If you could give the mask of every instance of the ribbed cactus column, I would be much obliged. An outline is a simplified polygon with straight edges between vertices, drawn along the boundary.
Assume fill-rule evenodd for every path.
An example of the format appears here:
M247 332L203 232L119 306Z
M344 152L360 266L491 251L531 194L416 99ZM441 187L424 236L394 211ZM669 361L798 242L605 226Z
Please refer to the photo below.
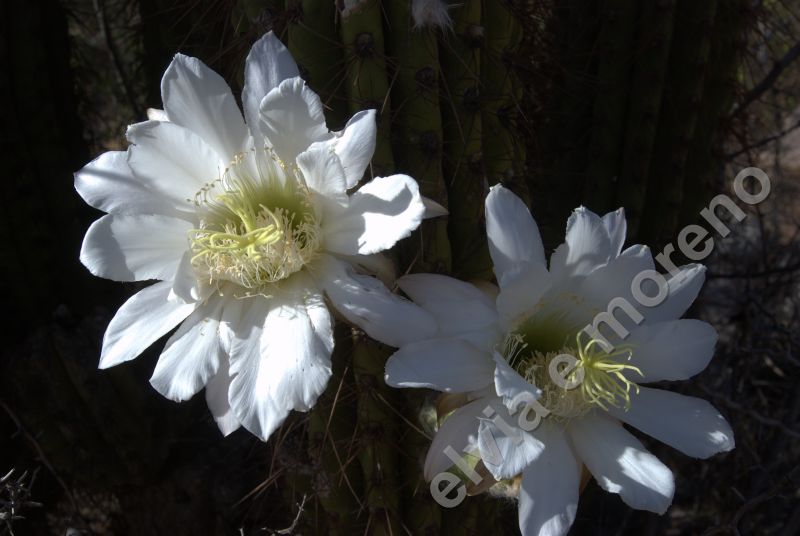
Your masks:
M347 535L356 530L357 518L362 505L363 486L361 468L352 459L352 439L356 421L356 412L352 363L352 342L349 329L342 324L335 331L336 344L332 358L333 374L326 389L309 415L307 432L309 455L314 472L309 482L321 507L320 517L325 519L328 534ZM287 46L299 67L301 74L310 86L320 97L325 107L325 114L329 129L340 129L348 118L347 100L344 94L344 55L336 25L336 10L333 2L326 0L286 0Z
M388 350L356 334L353 352L353 363L357 394L358 425L356 430L359 447L358 458L363 472L364 490L363 499L367 514L367 533L372 534L400 534L400 495L398 489L397 419L390 406L395 406L396 393L385 385L383 378L385 362L389 354ZM378 139L372 165L373 175L385 175L393 172L395 167L390 141L390 113L389 88L382 22L382 5L376 0L366 0L352 4L341 14L340 35L344 45L346 70L345 90L351 113L372 107L378 110Z
M629 240L636 240L638 228L644 208L651 160L658 120L674 23L675 0L666 0L662 2L646 3L639 25L636 46L639 53L631 84L618 193L617 204L626 208Z
M482 150L481 91L480 67L486 29L481 25L481 0L466 0L462 5L451 10L454 25L453 32L444 32L440 39L440 55L444 76L441 95L443 116L445 171L450 207L449 232L453 255L453 273L463 278L491 278L492 274L483 225L483 203L487 190Z
M359 512L362 507L363 485L361 467L354 460L353 452L356 448L352 439L357 420L352 363L353 348L350 328L343 324L337 324L335 332L336 344L332 358L333 373L328 386L309 415L308 428L309 453L314 471L313 488L326 514L328 533L332 535L350 535L356 530Z
M412 18L410 4L407 0L385 0L382 4L386 14L387 48L394 70L391 92L393 125L392 144L396 158L396 171L408 174L416 179L423 195L443 205L447 205L447 193L442 167L442 123L440 105L439 81L441 77L437 39L438 28L429 26L416 27ZM430 439L419 431L419 413L426 400L426 392L419 390L405 390L401 393L403 418L406 422L401 440L403 528L413 534L437 534L440 529L440 508L432 499L422 473L423 460L430 444ZM451 268L451 257L446 218L438 218L423 222L419 234L400 244L399 254L401 267L417 272L449 272Z
M674 35L669 56L668 76L669 92L664 95L651 165L646 217L642 219L642 238L655 245L670 242L676 229L682 202L685 194L683 190L686 161L694 136L703 89L710 44L711 29L717 6L716 0L697 2L689 0L680 0L677 4Z
M578 0L565 0L554 3L545 27L548 34L548 53L553 58L548 66L551 71L547 87L540 98L543 111L539 122L535 124L537 144L535 158L529 162L538 170L531 177L532 204L546 245L552 248L563 240L563 222L572 210L582 202L585 172L588 160L587 154L590 141L593 104L596 91L592 60L597 41L598 3Z
M386 68L386 58L382 25L382 6L378 0L361 0L341 14L340 27L340 35L344 46L345 58L345 91L351 113L370 108L377 109L379 130L377 144L372 163L374 175L388 174L394 171L394 160L390 143L391 121L389 95L389 81Z
M706 72L702 100L699 104L699 114L693 140L687 157L683 188L685 192L694 192L685 198L679 224L695 222L700 210L708 203L708 197L715 194L710 190L719 162L719 155L715 155L715 145L719 144L719 136L722 119L731 109L737 83L736 78L738 62L747 35L746 30L748 22L748 2L744 0L731 0L718 3L711 35L711 41L708 60L705 65Z
M334 3L329 0L287 0L286 4L288 39L288 47L293 57L300 67L301 74L310 86L320 97L326 108L326 118L331 129L340 129L347 120L347 102L344 93L344 56L336 25L336 11Z
M391 89L392 109L392 146L394 150L397 172L405 173L416 179L422 194L442 205L447 206L447 192L442 167L442 125L439 84L441 75L437 42L437 28L428 26L415 29L408 0L388 0L383 2L388 31L387 48L394 70ZM448 273L452 267L446 219L438 218L424 222L421 227L421 240L405 242L401 256L406 263L414 262L413 271Z
M519 127L523 119L524 112L521 108L521 89L512 65L513 56L521 40L523 30L506 1L483 0L482 18L485 35L485 44L481 58L481 132L483 159L489 184L503 183L529 203L528 187L524 175L525 150Z
M463 279L492 277L491 264L485 237L483 206L488 187L483 160L482 142L481 91L481 63L485 38L485 29L482 24L482 0L467 0L450 11L453 22L453 31L440 34L440 56L443 73L441 93L444 137L444 167L450 207L449 232L453 256L453 273ZM476 529L478 502L468 500L455 508L442 510L442 533L450 535L472 534Z
M635 57L634 45L637 18L640 10L639 3L624 0L609 0L599 15L600 27L597 42L597 86L593 112L591 135L584 188L583 202L595 212L604 212L614 209L615 196L620 170L620 158L624 141L626 112L630 88L630 70Z
M377 535L401 534L400 512L401 506L398 477L398 442L397 419L398 396L396 391L390 390L383 382L384 366L389 353L388 349L371 340L364 338L363 334L355 334L354 339L353 362L358 400L358 425L356 431L359 451L358 456L363 473L364 487L363 503L368 516L365 533Z

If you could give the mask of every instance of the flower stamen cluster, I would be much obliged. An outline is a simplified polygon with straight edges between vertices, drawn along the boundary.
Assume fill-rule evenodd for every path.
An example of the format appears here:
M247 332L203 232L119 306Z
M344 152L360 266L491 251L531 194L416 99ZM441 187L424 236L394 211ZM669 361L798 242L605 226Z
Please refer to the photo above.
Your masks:
M558 420L568 420L583 416L595 406L608 410L608 406L631 408L631 390L638 392L639 386L624 375L626 371L642 375L641 369L620 361L629 361L632 356L632 348L619 347L610 352L603 351L598 340L591 340L585 344L581 343L579 334L576 338L577 349L566 346L557 351L544 352L529 349L522 335L512 332L506 337L501 350L507 361L527 382L541 389L540 403ZM565 355L573 357L575 361L571 371L556 381L553 376L554 359L557 365Z
M310 203L308 193L299 188L289 190L274 180L256 180L228 176L220 183L225 184L225 192L205 201L208 211L199 228L190 230L192 264L199 272L207 277L210 284L221 281L231 281L245 288L258 291L266 285L285 279L300 270L317 256L321 240L319 226ZM276 206L276 200L284 206ZM271 201L273 206L266 205Z
M629 364L623 363L618 360L621 356L626 362L632 358L632 348L619 346L608 353L602 349L599 339L591 339L585 345L581 345L580 334L576 337L578 348L578 362L574 371L570 372L570 380L582 376L579 388L585 400L608 411L608 405L619 408L621 399L626 411L630 409L631 403L630 393L633 388L638 395L639 386L624 375L626 371L634 372L643 378L641 370L637 367Z

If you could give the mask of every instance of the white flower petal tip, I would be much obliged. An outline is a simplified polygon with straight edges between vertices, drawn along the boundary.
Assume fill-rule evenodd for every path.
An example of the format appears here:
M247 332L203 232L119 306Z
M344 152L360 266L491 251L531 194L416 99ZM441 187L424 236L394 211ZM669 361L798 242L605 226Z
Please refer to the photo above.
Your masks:
M333 306L350 322L364 330L369 336L390 346L399 347L414 342L432 338L437 331L436 322L430 313L406 299L392 293L377 279L357 274L350 264L330 256L323 256L315 271L315 278L324 289Z
M538 227L524 202L510 190L500 185L494 185L485 199L486 228L490 254L494 264L494 269L500 288L504 287L510 274L519 263L531 263L546 266L544 251Z
M165 111L171 122L190 130L214 149L221 160L227 163L237 154L244 150L249 136L247 127L230 88L223 78L198 59L181 54L177 54L166 70L161 82L162 98Z
M641 382L648 382L685 380L703 371L711 361L718 337L716 330L708 323L692 319L681 319L645 325L633 330L627 342L637 349L630 361L642 372Z
M615 211L607 213L602 219L605 228L608 234L611 246L612 257L617 257L622 250L626 237L627 229L627 225L624 208L620 208Z
M175 208L168 202L136 178L128 163L128 153L123 151L110 151L101 155L74 174L74 186L79 195L91 206L108 213L121 214L149 214L176 215Z
M170 290L170 282L159 282L140 291L123 304L109 324L103 339L99 369L105 369L134 359L158 339L183 321L196 308L196 304L176 304L166 300Z
M364 175L373 155L377 139L377 113L374 108L357 112L347 123L343 130L335 133L333 139L327 143L332 144L346 174L347 189L354 188Z
M454 339L434 340L411 343L404 346L387 360L385 368L385 380L387 384L396 387L406 387L429 388L445 392L467 392L481 389L491 383L493 366L487 355L463 340Z
M487 402L484 398L471 402L457 409L445 419L433 439L425 460L423 472L424 478L429 482L438 474L447 470L454 465L454 461L447 454L448 446L457 453L478 453L477 436L480 418L484 417L483 412L487 406Z
M498 352L493 352L493 359L495 364L494 375L494 382L497 395L501 397L506 408L511 412L515 412L521 409L526 405L540 398L542 394L541 390L527 381L514 370Z
M432 315L435 319L440 333L449 335L475 333L492 329L498 317L492 302L480 289L473 285L447 276L436 274L410 274L397 279L397 284L402 291L411 297L413 301Z
M274 34L271 30L254 43L245 61L245 82L242 93L242 102L246 121L259 147L263 142L263 135L259 129L254 127L258 124L260 105L265 96L285 80L299 76L299 71L297 66L288 50Z
M325 141L333 136L326 127L322 103L318 95L311 90L302 78L297 76L283 81L263 98L259 106L259 124L261 132L271 145L279 158L285 162L293 162L297 155L309 148L313 142Z
M665 390L641 387L638 394L633 395L630 409L626 411L613 408L610 412L613 416L691 457L705 459L718 453L730 451L735 447L734 433L726 419L706 400L687 396Z
M324 246L331 252L346 255L366 255L390 249L400 240L409 236L421 223L425 211L425 207L419 192L417 183L410 177L398 174L387 177L377 177L360 188L350 196L349 206L338 218L325 227Z
M664 514L671 504L675 489L673 474L666 466L644 448L640 441L628 432L617 422L611 419L597 415L592 415L580 420L576 425L570 427L569 432L577 453L602 488L609 492L619 494L624 501L633 508Z
M529 433L514 425L517 417L505 407L496 403L483 410L478 429L478 447L485 466L497 481L512 478L520 474L534 461L540 456L545 448L544 444Z
M167 113L162 109L152 108L148 108L146 111L147 118L150 120L157 121L167 122L169 119Z
M312 300L292 301L269 300L262 297L249 300L239 321L234 325L230 351L230 373L232 378L228 394L228 400L237 420L252 433L265 441L283 422L291 410L307 411L315 404L318 397L324 390L331 375L330 356L333 346L331 320L319 296Z
M241 424L236 417L228 401L228 393L232 378L229 373L229 365L227 356L221 360L216 374L208 381L205 391L205 396L208 407L222 435L226 437L241 427Z
M151 279L168 280L174 277L182 257L188 246L186 235L191 226L188 222L172 217L153 215L106 215L95 221L87 231L81 248L80 259L93 275L117 281L142 281Z
M585 207L581 206L573 211L567 222L565 242L557 248L551 258L550 269L554 276L565 278L587 275L593 270L607 263L610 259L618 254L617 247L621 248L619 232L621 224L613 215L607 221ZM615 232L613 245L609 231L612 227Z
M427 219L449 215L449 211L444 207L436 202L426 197L422 197L422 201L425 207L425 211L423 217L425 219Z
M565 435L558 427L545 422L536 430L535 435L545 446L544 451L524 470L519 495L519 509L518 516L521 532L525 535L554 536L566 536L576 517L579 495L579 486L581 479L581 465L575 456L574 452Z
M158 361L150 381L151 385L166 398L179 402L189 399L202 389L217 372L221 361L226 359L221 347L219 331L219 323L224 302L222 298L217 297L207 304L196 309L181 325L175 333L168 341Z

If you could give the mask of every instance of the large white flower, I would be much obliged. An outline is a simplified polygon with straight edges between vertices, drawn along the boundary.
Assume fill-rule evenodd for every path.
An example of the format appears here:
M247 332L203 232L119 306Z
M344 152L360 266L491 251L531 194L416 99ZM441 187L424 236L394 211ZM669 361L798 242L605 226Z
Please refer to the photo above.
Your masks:
M131 297L115 314L104 337L99 368L106 368L134 359L153 342L177 326L158 361L150 383L164 396L179 401L188 399L205 386L208 405L223 433L230 433L241 425L265 440L292 410L311 409L331 375L332 323L324 296L347 318L370 334L400 345L420 333L431 333L431 315L389 292L380 281L363 273L386 273L387 261L377 254L412 233L427 211L414 180L404 174L376 178L351 194L372 158L376 139L375 111L358 112L339 133L327 130L319 97L305 85L287 49L270 32L255 44L247 57L243 98L244 118L225 80L197 59L177 54L162 79L163 112L127 129L128 151L104 153L76 174L75 187L87 203L108 213L89 227L79 257L94 275L119 281L160 280ZM401 326L397 338L384 331L389 322Z
M566 241L553 253L548 270L538 229L524 203L506 188L494 186L486 200L487 233L499 289L485 289L441 275L415 274L398 279L399 287L437 319L438 333L430 339L406 344L387 361L386 382L396 387L426 387L449 393L440 405L454 410L440 427L427 456L424 472L429 481L455 463L445 452L448 446L476 464L477 473L496 481L511 480L519 495L519 524L524 535L563 535L575 519L583 465L605 490L616 493L631 507L663 513L671 502L674 489L673 474L621 425L625 423L689 455L700 459L734 448L733 433L725 420L707 401L637 384L690 378L704 369L713 355L717 335L709 323L680 318L695 299L704 279L704 266L686 265L669 280L669 294L659 306L641 307L632 296L631 285L635 275L655 268L648 247L636 245L622 251L627 226L621 210L600 217L582 207L573 212L567 224ZM615 314L631 333L625 340L608 333L611 350L579 333L618 296L637 306L644 318L638 324L617 310ZM564 377L550 373L550 365L563 372L554 359L563 353L577 358L576 368ZM644 286L651 297L655 289Z

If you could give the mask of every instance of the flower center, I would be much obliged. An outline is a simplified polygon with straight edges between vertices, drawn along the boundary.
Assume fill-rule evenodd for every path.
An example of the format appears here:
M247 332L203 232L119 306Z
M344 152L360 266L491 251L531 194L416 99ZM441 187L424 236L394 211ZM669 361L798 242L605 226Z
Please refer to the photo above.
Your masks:
M585 415L595 406L607 410L609 406L631 408L631 389L638 392L639 386L624 375L626 371L643 375L638 368L625 362L632 357L632 349L628 347L618 347L609 352L603 350L598 340L592 339L585 344L581 344L581 334L576 335L576 347L565 346L556 351L543 351L531 350L523 335L513 332L507 336L503 346L503 354L509 363L525 380L542 390L542 398L538 401L556 417L567 420Z
M198 274L208 279L209 284L230 281L257 293L264 292L265 285L280 281L299 271L317 255L320 244L319 224L310 201L310 195L302 180L295 180L289 173L299 174L299 170L291 169L267 154L256 166L256 160L236 159L220 180L210 184L198 193L195 201L202 214L199 228L190 231L192 264Z

